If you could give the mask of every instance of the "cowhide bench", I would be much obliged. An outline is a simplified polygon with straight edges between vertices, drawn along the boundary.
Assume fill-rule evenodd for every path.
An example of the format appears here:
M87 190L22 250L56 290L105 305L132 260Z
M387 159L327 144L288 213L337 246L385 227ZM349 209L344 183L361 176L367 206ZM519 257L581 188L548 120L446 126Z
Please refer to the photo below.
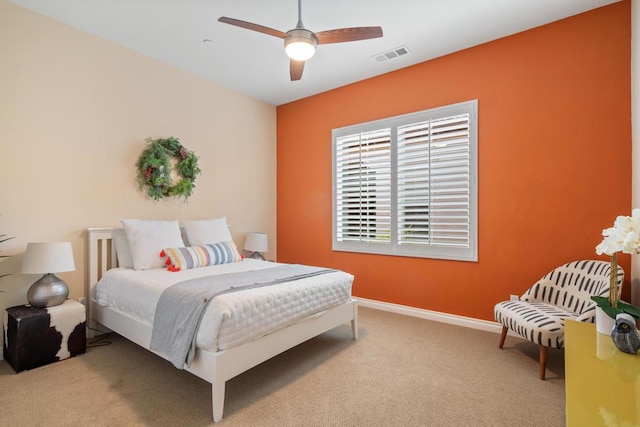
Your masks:
M86 352L86 316L85 306L74 300L66 300L62 305L45 308L35 308L25 305L7 308L4 315L4 341L3 356L16 372L31 369L81 354Z

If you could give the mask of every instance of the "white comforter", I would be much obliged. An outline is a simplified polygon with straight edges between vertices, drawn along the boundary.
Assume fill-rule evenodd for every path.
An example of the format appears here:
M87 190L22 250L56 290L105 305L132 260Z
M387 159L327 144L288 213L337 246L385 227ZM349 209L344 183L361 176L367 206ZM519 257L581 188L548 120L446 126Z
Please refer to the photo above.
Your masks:
M227 349L248 342L292 324L304 318L346 302L350 299L353 276L339 271L281 284L257 288L218 296L209 305L203 317L195 342L199 348L215 351ZM139 271L118 268L110 270L104 275L96 287L96 299L99 305L109 306L124 313L149 326L153 325L156 305L163 290L177 282L212 274L220 274L268 268L273 267L275 263L250 259L240 262L193 269L174 273L161 269Z

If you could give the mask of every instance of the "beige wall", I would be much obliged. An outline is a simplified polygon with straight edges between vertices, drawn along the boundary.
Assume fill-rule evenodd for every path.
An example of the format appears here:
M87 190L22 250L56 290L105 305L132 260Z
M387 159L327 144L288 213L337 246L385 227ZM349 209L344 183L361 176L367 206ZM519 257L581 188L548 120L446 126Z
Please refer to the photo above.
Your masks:
M117 226L121 218L164 219L198 219L227 216L235 241L241 249L246 231L265 231L270 237L270 258L276 258L275 163L276 112L275 107L221 87L124 48L0 0L0 151L2 158L0 177L0 233L16 237L0 246L3 255L15 255L0 262L0 273L14 272L11 276L0 279L0 308L26 302L26 289L38 277L19 274L21 256L30 241L72 241L76 265L76 272L58 274L70 287L70 297L78 298L84 295L86 238L85 229L91 226ZM178 137L187 148L197 152L202 173L197 179L195 192L188 202L173 200L152 201L136 188L134 163L145 146L145 138Z

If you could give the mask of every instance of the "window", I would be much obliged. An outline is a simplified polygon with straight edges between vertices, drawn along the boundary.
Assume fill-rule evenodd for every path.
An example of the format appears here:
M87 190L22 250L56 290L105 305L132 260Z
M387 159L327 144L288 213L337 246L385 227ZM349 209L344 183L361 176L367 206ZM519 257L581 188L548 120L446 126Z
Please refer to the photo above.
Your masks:
M333 250L343 251L477 261L477 100L457 104L333 130Z

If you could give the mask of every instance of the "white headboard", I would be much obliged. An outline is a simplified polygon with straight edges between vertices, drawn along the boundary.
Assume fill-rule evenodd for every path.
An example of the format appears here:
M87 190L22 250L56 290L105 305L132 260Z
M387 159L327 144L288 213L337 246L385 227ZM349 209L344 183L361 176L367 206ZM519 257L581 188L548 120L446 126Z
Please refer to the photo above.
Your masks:
M94 287L106 271L112 268L116 268L118 265L115 245L113 241L113 235L115 231L122 230L122 227L91 227L87 229L88 235L88 284L85 290L89 301L95 297ZM185 234L184 228L180 227L181 234L184 242L188 241Z
M91 302L95 297L95 286L102 276L106 271L117 266L115 247L112 240L112 233L115 228L111 227L93 227L87 229L88 235L88 279L86 292L87 298L88 319L92 319L90 311Z

